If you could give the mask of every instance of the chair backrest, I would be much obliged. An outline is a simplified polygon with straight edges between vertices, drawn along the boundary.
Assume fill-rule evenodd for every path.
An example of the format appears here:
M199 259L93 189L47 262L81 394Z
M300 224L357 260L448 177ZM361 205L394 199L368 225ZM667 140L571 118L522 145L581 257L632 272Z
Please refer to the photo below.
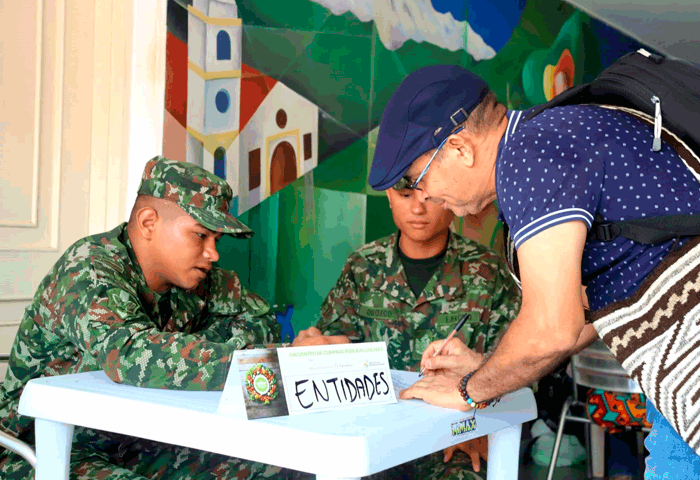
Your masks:
M572 371L574 384L611 391L629 393L643 393L638 385L627 373L613 356L605 344L599 338L595 343L572 357Z

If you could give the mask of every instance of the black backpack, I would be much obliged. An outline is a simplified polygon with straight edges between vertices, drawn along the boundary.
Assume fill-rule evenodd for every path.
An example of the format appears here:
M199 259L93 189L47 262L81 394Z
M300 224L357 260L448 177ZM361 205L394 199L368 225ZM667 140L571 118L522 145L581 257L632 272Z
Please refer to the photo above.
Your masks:
M617 107L655 126L652 150L657 151L661 149L661 138L667 141L700 182L700 67L682 60L649 53L644 48L638 51L624 55L603 71L591 83L574 87L560 94L547 103L533 108L525 118L525 122L547 109L557 106L584 104L597 104ZM601 216L597 215L587 238L594 241L609 241L620 236L646 244L658 243L674 238L700 235L700 213L651 217L621 222L605 222Z

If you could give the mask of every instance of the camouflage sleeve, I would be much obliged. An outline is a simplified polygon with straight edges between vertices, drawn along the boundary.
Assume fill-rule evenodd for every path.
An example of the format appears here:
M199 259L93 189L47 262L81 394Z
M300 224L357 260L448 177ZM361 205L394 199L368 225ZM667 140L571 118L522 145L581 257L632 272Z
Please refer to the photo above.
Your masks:
M214 303L204 323L193 333L162 331L144 310L134 286L119 273L108 259L93 257L90 267L79 271L72 279L74 283L68 293L76 298L75 303L66 302L67 308L73 307L75 312L65 312L67 335L76 347L92 357L114 382L143 387L188 390L222 390L224 385L234 351L257 339L271 338L270 327L255 328L270 321L267 305L257 310L246 303L247 295L243 295L244 290L230 291L222 290L217 299L220 305Z
M233 346L236 351L249 347L262 348L266 345L280 342L280 326L268 303L261 297L243 286L240 302L240 311L235 313L223 313L213 312L206 319L207 326L199 332L204 338L210 341L224 343Z
M248 347L259 347L280 342L280 326L268 304L263 298L247 288L241 285L239 278L234 272L220 269L213 269L210 290L209 308L210 314L206 319L205 325L199 332L206 340L224 343L233 346L236 350Z
M206 340L200 335L177 332L164 332L149 318L136 297L132 293L120 287L101 284L84 293L89 302L86 313L68 322L67 327L73 343L96 359L98 363L113 381L130 385L143 387L188 390L219 390L223 388L234 350L230 345Z
M497 270L494 277L492 288L491 310L488 329L484 347L485 351L489 351L496 345L497 341L507 328L507 327L516 317L520 309L521 303L521 293L519 288L508 272L503 262L500 259L497 263Z
M359 302L359 288L352 269L353 263L353 256L351 255L344 267L335 285L328 294L321 307L320 317L316 326L322 332L327 335L346 335L352 342L361 342L366 341L361 321L357 314L356 306Z

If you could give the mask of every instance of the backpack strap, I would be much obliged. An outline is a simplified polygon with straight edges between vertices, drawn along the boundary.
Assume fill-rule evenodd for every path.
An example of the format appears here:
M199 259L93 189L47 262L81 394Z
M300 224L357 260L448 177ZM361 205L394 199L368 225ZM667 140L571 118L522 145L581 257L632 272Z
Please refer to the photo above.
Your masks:
M646 245L658 243L680 237L700 235L700 215L692 214L669 215L656 217L651 217L618 222L606 222L601 215L597 214L587 237L587 241L610 241L621 236Z
M700 214L665 215L617 222L605 221L601 215L597 214L588 235L587 240L592 241L611 241L620 236L643 244L651 244L660 243L674 238L700 235ZM557 106L574 105L591 102L592 98L590 91L590 83L572 88L555 97L548 102L532 109L525 118L525 122L547 109ZM696 179L700 182L700 160L695 152L677 136L663 128L660 137L673 148ZM604 108L621 110L652 126L654 125L653 119L646 114L629 108L607 105L597 105Z

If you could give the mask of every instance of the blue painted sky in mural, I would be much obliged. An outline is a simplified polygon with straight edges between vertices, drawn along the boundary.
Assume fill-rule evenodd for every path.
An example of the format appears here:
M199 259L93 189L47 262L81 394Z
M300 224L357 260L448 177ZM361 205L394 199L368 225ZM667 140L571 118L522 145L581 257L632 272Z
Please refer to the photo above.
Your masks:
M491 47L497 52L507 43L519 21L526 4L526 0L498 0L494 2L486 0L479 1L471 0L431 0L434 9L441 13L450 13L458 21L466 21L479 36ZM488 17L488 22L481 21Z

